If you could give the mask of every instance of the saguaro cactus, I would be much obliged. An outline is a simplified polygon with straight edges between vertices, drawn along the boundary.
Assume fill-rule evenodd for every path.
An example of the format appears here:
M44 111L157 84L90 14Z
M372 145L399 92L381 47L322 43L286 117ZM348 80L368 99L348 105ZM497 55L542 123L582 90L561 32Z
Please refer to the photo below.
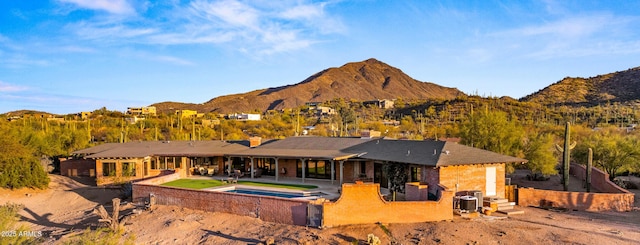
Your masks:
M586 186L587 192L590 192L591 178L592 170L593 152L592 148L588 148L588 158L586 172L586 178L585 183L586 181Z
M564 142L564 146L563 148L556 144L556 148L558 151L563 153L563 187L564 191L568 191L569 178L570 158L570 150L574 148L576 146L576 142L574 140L574 142L570 144L569 142L570 138L570 123L566 121L565 134Z

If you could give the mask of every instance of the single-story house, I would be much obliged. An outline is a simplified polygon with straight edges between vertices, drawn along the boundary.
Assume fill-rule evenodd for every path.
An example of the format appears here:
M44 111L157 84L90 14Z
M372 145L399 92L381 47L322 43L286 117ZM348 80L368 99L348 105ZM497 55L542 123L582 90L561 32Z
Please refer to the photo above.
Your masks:
M505 197L505 164L511 162L520 163L526 160L459 144L454 142L426 140L421 141L384 139L380 138L330 137L301 136L269 141L251 147L245 142L207 141L161 141L117 143L106 144L74 152L84 158L95 161L95 176L99 185L135 179L140 179L159 175L164 170L171 169L175 170L185 177L206 169L206 175L225 175L236 170L242 171L246 177L253 178L259 175L274 176L276 182L282 177L298 179L303 182L309 179L324 180L339 184L358 181L379 183L381 187L403 192L405 183L414 182L427 185L429 192L437 196L440 185L456 192L467 191L481 191L484 196Z

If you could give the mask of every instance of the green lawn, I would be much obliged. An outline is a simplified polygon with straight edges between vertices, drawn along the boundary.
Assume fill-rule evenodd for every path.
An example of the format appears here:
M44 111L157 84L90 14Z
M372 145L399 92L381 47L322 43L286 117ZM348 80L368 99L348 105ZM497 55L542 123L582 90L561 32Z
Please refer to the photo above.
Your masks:
M202 189L219 186L224 185L221 181L212 179L179 179L177 180L161 184L163 185L161 186L166 186L177 187L193 189Z
M226 185L219 180L211 179L179 179L177 180L161 184L163 186L168 186L185 188L194 189L202 189L219 186ZM290 189L301 190L315 189L318 186L310 185L293 184L275 183L268 183L249 181L239 180L238 184L253 186L269 187Z

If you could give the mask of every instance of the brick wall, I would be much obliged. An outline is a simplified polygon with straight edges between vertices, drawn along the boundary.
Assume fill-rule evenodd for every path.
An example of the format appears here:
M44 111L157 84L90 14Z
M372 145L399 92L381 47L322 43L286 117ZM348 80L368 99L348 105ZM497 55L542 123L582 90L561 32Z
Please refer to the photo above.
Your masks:
M432 193L436 193L437 191L437 186L440 182L439 181L440 177L439 170L438 168L426 167L424 167L424 169L422 177L422 181L423 183L427 183L428 187L428 191ZM452 187L447 187L450 188Z
M634 203L634 194L616 185L609 180L609 175L596 168L592 168L592 177L591 179L592 187L603 193L568 192L562 191L540 190L529 188L518 188L518 205L525 206L543 206L565 208L573 210L596 211L628 211L632 210ZM586 175L586 167L578 164L571 164L570 173L580 179L584 182Z
M133 202L143 202L152 192L156 198L156 203L162 205L172 205L211 212L220 212L259 218L264 221L303 226L306 225L308 200L298 200L237 194L233 193L217 192L202 190L185 189L172 187L154 185L153 183L157 183L162 181L154 179L139 182L133 184ZM162 177L166 180L171 180L180 174L175 174Z
M505 164L501 164L484 164L464 165L439 167L439 178L438 183L456 192L463 191L479 190L483 192L483 196L487 196L486 189L486 167L496 167L496 196L501 197L505 197ZM430 185L434 185L434 183L427 183Z
M408 182L410 183L405 183L405 199L408 201L423 201L428 200L428 185L422 185L418 182Z
M67 159L65 160L61 159L60 166L61 175L66 176L86 176L95 177L96 173L96 164L94 160L88 159Z
M379 184L371 183L358 183L356 184L343 184L341 197L335 202L327 202L323 203L323 226L328 227L355 224L372 224L377 222L388 223L410 223L449 220L453 219L453 191L442 191L442 197L437 201L406 201L388 202L384 200L380 194L380 188Z
M601 192L610 193L631 193L625 189L620 187L614 183L609 180L609 176L610 175L595 167L592 167L591 186L592 187ZM586 178L586 166L578 164L572 163L570 167L570 174L582 180L584 185Z
M597 193L575 192L571 192L547 190L541 190L530 188L518 188L518 205L523 206L551 207L564 208L572 210L591 211L628 211L632 210L634 202L634 194L630 193L623 194L621 193Z

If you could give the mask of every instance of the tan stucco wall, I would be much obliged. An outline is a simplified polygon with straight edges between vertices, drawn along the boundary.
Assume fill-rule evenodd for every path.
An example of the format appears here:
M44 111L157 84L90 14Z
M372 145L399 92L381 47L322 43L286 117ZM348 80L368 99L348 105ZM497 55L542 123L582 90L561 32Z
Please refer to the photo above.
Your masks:
M380 194L380 188L379 184L371 183L358 183L354 184L343 184L340 198L335 202L327 202L323 204L323 226L328 227L355 224L372 224L377 222L388 223L409 223L448 220L453 219L453 192L449 191L443 191L440 200L436 201L406 201L388 202L384 200Z
M483 195L487 197L486 188L486 167L496 167L496 196L504 198L505 196L505 166L504 162L499 164L484 164L464 165L441 167L439 167L439 184L440 184L455 192L464 191L478 190L482 191ZM433 185L435 183L429 183L429 185Z

